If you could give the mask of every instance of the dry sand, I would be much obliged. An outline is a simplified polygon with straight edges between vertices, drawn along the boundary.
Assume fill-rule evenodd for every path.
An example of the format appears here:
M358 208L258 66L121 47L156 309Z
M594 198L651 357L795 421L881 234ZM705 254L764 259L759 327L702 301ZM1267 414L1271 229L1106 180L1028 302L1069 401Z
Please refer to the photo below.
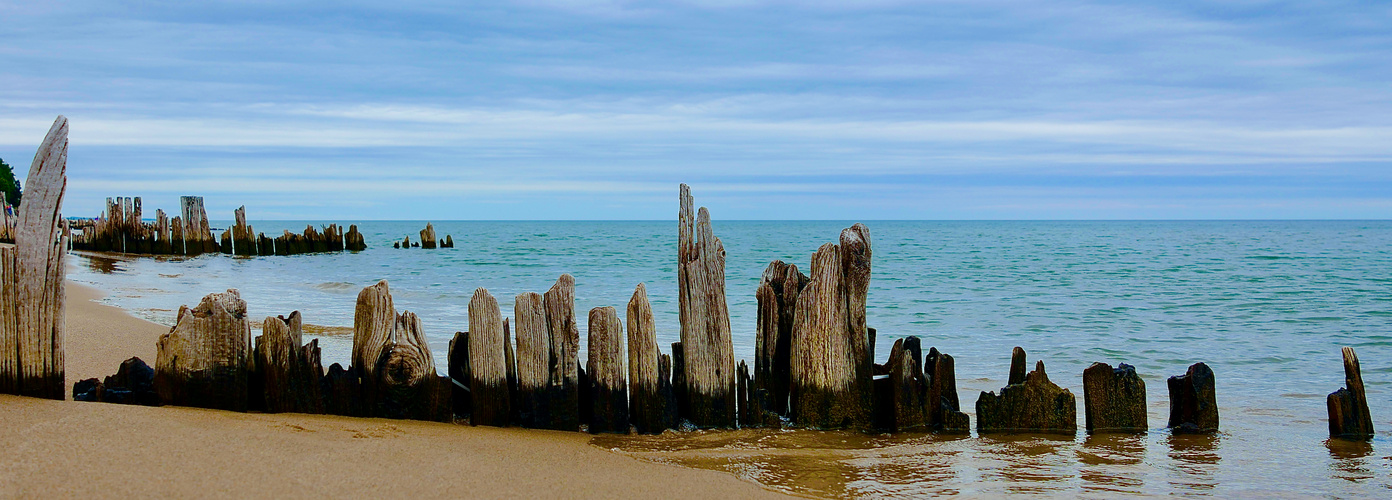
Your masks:
M293 414L250 414L172 407L153 408L0 396L0 497L89 498L146 496L157 497L510 497L591 498L639 497L750 498L779 495L726 474L645 462L592 446L587 434L492 428L423 422ZM120 309L91 302L102 295L98 290L68 283L66 357L68 382L112 374L122 360L134 355L153 363L156 338L168 328L129 316Z

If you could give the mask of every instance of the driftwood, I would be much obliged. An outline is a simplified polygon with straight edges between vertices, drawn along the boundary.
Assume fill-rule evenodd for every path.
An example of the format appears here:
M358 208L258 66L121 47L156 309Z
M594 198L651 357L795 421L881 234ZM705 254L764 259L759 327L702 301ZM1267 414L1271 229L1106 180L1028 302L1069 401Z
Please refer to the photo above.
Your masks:
M869 280L871 255L869 231L862 223L842 231L840 244L825 244L812 256L810 281L797 297L791 351L791 382L792 418L800 425L811 428L828 429L852 427L867 429L872 425L873 371L871 331L865 327L865 303Z
M791 369L791 341L797 298L809 281L807 276L798 271L797 266L774 260L765 270L756 293L758 307L757 320L756 352L752 391L766 390L767 396L764 402L764 409L780 415L787 415Z
M587 369L590 407L589 433L629 433L628 399L626 377L624 371L623 327L614 308L605 306L592 309L589 314Z
M1373 438L1374 428L1367 402L1358 358L1353 348L1343 347L1342 352L1346 386L1327 396L1330 433L1331 437L1364 440Z
M547 390L549 382L550 368L549 359L551 342L543 296L535 292L519 294L515 298L514 316L516 320L516 358L517 372L516 411L520 425L531 428L546 428L550 426L549 400Z
M551 421L549 429L575 431L579 428L580 388L578 355L579 335L574 316L574 277L564 273L544 295L544 304L550 340L548 398Z
M243 411L248 410L248 369L251 362L250 325L246 317L246 304L234 288L225 292L206 295L196 307L181 306L176 325L159 339L155 370L154 387L163 402L172 405Z
M0 392L62 400L66 392L63 345L64 319L64 287L66 246L60 212L66 186L66 174L68 120L59 115L38 149L26 178L24 197L16 223L14 247L5 246L0 252L3 269L0 278L0 356Z
M1069 434L1076 434L1076 401L1074 395L1066 389L1061 388L1048 379L1043 362L1039 360L1034 371L1029 372L1021 382L1007 385L998 397L994 392L982 392L976 404L977 416L977 428L979 433L1013 432L1027 432ZM1012 357L1012 374L1016 372L1016 366L1024 362L1023 350L1018 350Z
M505 347L505 335L503 331L501 314L497 302L485 288L478 288L469 302L469 364L471 377L470 386L472 401L472 425L508 426L510 413L510 398L507 385L507 371Z
M685 395L688 400L682 407L690 413L684 415L694 426L706 428L727 428L736 426L736 396L735 364L725 292L725 253L722 242L713 234L708 211L703 207L693 216L693 200L688 186L682 183L680 190L678 276L680 335L685 351Z
M1089 433L1100 432L1146 432L1148 428L1145 388L1144 382L1137 374L1133 366L1121 363L1114 370L1110 365L1103 363L1094 363L1083 372L1083 378L1086 428Z
M662 393L660 378L660 362L661 354L657 345L655 323L645 285L640 283L636 287L633 295L628 304L626 313L627 325L629 393L631 402L629 416L639 434L657 434L665 430L666 399Z
M1171 401L1168 426L1174 433L1207 433L1216 432L1219 427L1219 415L1216 401L1214 373L1205 363L1197 363L1190 366L1185 375L1171 377L1167 380Z

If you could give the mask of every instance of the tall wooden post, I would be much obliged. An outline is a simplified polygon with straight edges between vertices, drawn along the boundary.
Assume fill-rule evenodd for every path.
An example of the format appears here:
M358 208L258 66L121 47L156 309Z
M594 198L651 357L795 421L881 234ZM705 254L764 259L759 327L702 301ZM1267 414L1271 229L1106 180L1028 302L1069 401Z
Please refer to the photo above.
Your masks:
M736 426L736 389L735 366L725 291L725 253L722 242L713 234L708 211L703 207L693 216L694 202L687 185L681 184L680 191L678 276L680 321L681 327L680 338L684 348L685 392L688 402L683 406L689 413L684 416L695 426L706 428L727 428Z

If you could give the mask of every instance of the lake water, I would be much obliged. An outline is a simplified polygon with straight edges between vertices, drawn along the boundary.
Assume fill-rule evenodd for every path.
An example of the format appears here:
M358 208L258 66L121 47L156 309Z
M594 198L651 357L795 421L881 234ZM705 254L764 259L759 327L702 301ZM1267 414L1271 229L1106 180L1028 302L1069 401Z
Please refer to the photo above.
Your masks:
M971 415L978 392L1004 386L1013 345L1046 363L1051 380L1081 396L1081 371L1094 361L1134 364L1147 383L1152 433L1134 437L1012 437L863 436L845 433L758 431L671 433L658 437L602 437L595 443L652 460L727 471L787 491L830 496L1033 493L1062 496L1209 494L1220 496L1392 496L1392 269L1392 221L962 221L869 221L874 251L867 324L878 329L877 359L883 361L895 338L911 334L955 357L962 408ZM76 257L70 279L109 291L106 301L153 321L171 325L176 310L210 292L239 288L254 318L300 310L322 340L325 364L348 361L355 296L361 288L388 279L396 305L421 316L433 352L444 353L454 331L467 329L467 303L476 287L489 288L508 317L516 293L546 291L562 272L576 276L577 319L594 306L624 307L638 282L647 284L664 353L677 338L676 222L435 222L438 235L453 235L455 249L392 249L391 242L409 235L415 241L424 221L359 222L370 248L366 252L249 258L210 255L193 258ZM811 254L850 221L714 221L727 250L727 288L736 356L752 362L756 313L754 291L765 265L777 258L806 267ZM1215 370L1223 433L1213 437L1173 436L1163 429L1169 400L1164 380L1201 360ZM1340 346L1357 348L1378 436L1366 446L1328 441L1324 396L1343 385ZM304 221L252 221L257 231L303 230Z

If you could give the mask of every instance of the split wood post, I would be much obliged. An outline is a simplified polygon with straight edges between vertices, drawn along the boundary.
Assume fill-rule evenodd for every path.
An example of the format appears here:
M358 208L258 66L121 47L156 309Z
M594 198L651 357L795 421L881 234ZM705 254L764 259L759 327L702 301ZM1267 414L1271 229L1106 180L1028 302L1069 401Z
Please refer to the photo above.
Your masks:
M262 335L257 338L255 351L256 365L263 380L265 409L269 412L323 413L323 405L320 385L323 374L317 338L302 346L302 317L297 310L288 316L268 317L263 321Z
M549 358L550 352L550 335L546 319L546 311L543 296L537 292L518 294L514 300L515 309L517 346L516 351L517 377L517 411L521 426L531 428L547 428L550 424L547 390L550 372Z
M502 318L497 302L485 288L479 287L474 293L469 304L469 364L471 372L470 386L473 404L471 424L476 425L508 426L510 413L510 396L507 389L507 372L505 346L505 336L502 326Z
M181 205L182 219L185 225L184 231L186 254L193 255L218 251L218 244L213 238L204 206L203 198L199 196L181 196Z
M960 404L955 382L955 362L952 356L940 352L935 348L931 348L925 359L924 369L929 381L928 397L927 401L929 421L933 429L937 432L970 434L969 417L960 410Z
M579 371L578 356L579 334L574 315L574 299L575 285L574 278L568 274L562 274L551 288L544 295L544 304L550 340L548 402L551 418L550 429L576 431L579 427Z
M420 235L421 247L425 249L431 249L436 248L437 242L436 233L431 223L427 223L427 225L424 229L420 231Z
M68 119L59 115L36 152L25 182L25 197L20 207L14 236L16 245L0 249L0 258L3 262L3 287L0 320L0 392L53 399L64 399L66 392L63 344L65 305L64 283L66 246L60 212L65 193L68 140Z
M1031 432L1076 435L1076 401L1073 394L1050 381L1045 371L1043 361L1038 361L1034 371L1027 373L1023 381L1002 388L998 397L994 392L981 392L976 404L977 416L977 428L979 433L1009 432ZM1023 361L1023 350L1017 347L1012 356L1012 365L1018 361Z
M395 329L397 316L387 281L382 280L377 283L363 289L359 294L356 302L354 320L354 340L352 352L351 367L356 368L362 378L367 381L373 378L381 349L388 341Z
M655 322L645 285L640 283L636 287L633 295L628 304L626 313L628 350L628 368L631 405L630 418L639 434L659 434L666 429L664 418L666 401L662 394L659 369L661 354L657 344Z
M1114 368L1105 363L1093 363L1083 373L1085 413L1085 427L1089 433L1112 432L1145 433L1148 429L1146 406L1145 385L1133 366L1123 363Z
M791 354L791 396L794 421L810 428L828 429L852 427L868 429L872 424L873 388L872 330L865 326L865 306L871 267L871 243L868 227L858 223L842 231L839 244L824 244L812 257L810 282L798 295L793 328Z
M508 421L510 425L518 422L518 377L515 352L512 343L512 336L509 318L504 317L502 324L505 358L507 393L509 397L509 408Z
M1185 375L1170 377L1167 382L1171 400L1168 427L1175 433L1208 433L1217 432L1219 425L1219 414L1216 399L1214 372L1204 363L1195 363L1189 367Z
M451 235L447 235L444 241L443 246L445 248L452 248L454 247L454 243Z
M246 411L248 402L248 369L251 359L250 324L246 317L246 304L234 288L225 292L206 295L196 307L181 306L176 325L159 339L154 386L157 393L166 404L237 411Z
M1342 352L1346 386L1328 395L1327 400L1330 433L1331 437L1360 440L1372 439L1374 433L1374 428L1366 398L1366 394L1361 376L1361 368L1356 353L1352 347L1343 347Z
M369 415L378 417L451 422L450 395L446 379L437 376L433 359L427 344L420 319L416 314L404 310L396 319L392 333L380 350L370 383L374 406Z
M468 332L456 332L449 344L448 358L447 363L448 377L451 383L451 396L453 412L456 417L463 418L470 417L472 413L472 397L470 393L470 382L472 378L469 367L469 349Z
M594 307L589 314L587 370L591 405L589 433L629 433L628 401L624 368L623 327L614 307Z
M678 279L681 338L685 352L685 372L686 418L695 426L705 428L730 428L736 425L736 397L735 364L725 290L725 252L722 242L713 233L708 212L704 206L693 216L694 202L686 183L680 186Z
M798 295L809 279L794 266L777 259L766 268L756 293L758 306L757 319L756 354L753 386L767 391L767 410L780 415L787 415L790 382L792 329Z
M367 249L363 235L358 230L357 226L355 224L350 226L345 238L344 247L350 251L361 251Z
M274 249L273 240L269 238L263 233L259 233L257 237L257 254L261 256L267 256L274 255Z

